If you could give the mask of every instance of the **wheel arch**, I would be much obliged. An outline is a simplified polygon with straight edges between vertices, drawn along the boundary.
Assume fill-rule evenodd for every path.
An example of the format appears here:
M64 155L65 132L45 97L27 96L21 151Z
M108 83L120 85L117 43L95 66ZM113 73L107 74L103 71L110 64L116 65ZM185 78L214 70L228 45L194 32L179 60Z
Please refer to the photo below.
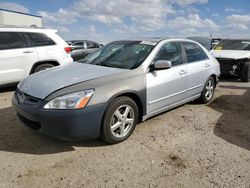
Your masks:
M214 74L211 75L211 76L214 80L216 87L218 83L217 79L217 76Z
M42 61L39 61L33 64L33 65L30 71L29 75L33 73L34 73L35 68L39 66L39 65L46 64L51 64L55 66L56 66L60 65L58 61L54 60L46 60Z
M106 112L107 108L111 103L114 99L121 97L128 97L132 99L136 104L137 105L139 114L138 115L138 122L142 122L143 120L143 115L145 114L146 110L144 106L147 104L143 105L143 103L142 99L141 99L139 94L135 91L122 91L124 92L120 92L112 96L107 102L104 113L103 112L102 119L100 129L100 136L102 133L104 119Z
M142 102L147 100L142 98L144 97L142 96L137 92L135 91L122 91L124 92L120 92L112 96L108 101L106 107L107 108L114 99L121 97L128 97L132 99L136 104L137 105L139 114L138 113L139 121L140 122L141 122L146 112L146 104L143 104L146 102ZM104 117L105 113L104 112L102 119L104 119Z

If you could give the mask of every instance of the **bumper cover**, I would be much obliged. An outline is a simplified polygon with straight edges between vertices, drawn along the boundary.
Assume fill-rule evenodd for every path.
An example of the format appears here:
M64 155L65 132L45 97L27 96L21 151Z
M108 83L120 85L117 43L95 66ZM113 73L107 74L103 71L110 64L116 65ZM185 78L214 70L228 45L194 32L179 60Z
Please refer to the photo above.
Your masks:
M233 59L229 59L217 58L217 59L220 64L221 75L226 76L238 76L239 74L239 69L240 65L239 61Z
M19 119L26 125L31 128L35 131L40 133L46 135L58 138L64 140L79 140L91 138L95 138L99 137L102 119L105 109L105 104L103 104L87 107L83 109L79 110L45 110L41 107L45 104L41 105L21 104L18 100L16 96L12 96L12 106L15 110Z

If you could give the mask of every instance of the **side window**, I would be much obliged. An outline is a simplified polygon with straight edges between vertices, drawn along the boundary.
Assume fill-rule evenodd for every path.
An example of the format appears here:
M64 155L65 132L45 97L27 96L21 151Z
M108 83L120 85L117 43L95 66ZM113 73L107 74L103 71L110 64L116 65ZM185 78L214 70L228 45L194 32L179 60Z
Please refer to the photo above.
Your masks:
M172 62L172 66L174 66L178 65L183 64L183 59L181 47L179 43L177 42L170 42L166 44L160 49L160 50L157 54L155 58L155 61L160 60L167 60Z
M189 63L193 62L200 61L208 59L208 57L201 47L198 45L194 43L187 42L183 42L183 44L186 54L188 64Z
M25 48L26 47L25 38L24 38L22 33L14 32L0 32L0 50L15 49L21 48Z
M76 46L84 46L84 42L77 42L72 45Z
M97 43L91 42L87 42L87 49L90 49L99 48L99 45Z
M27 33L30 43L31 46L33 47L44 46L55 45L56 43L50 38L45 34L43 33Z

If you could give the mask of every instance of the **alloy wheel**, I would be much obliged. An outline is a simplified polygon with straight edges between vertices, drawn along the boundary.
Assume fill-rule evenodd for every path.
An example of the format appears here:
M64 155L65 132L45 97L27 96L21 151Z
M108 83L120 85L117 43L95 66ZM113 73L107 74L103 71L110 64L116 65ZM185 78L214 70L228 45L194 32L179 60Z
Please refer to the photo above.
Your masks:
M207 101L210 101L213 96L214 90L214 84L212 80L209 80L206 85L206 89L205 96Z
M124 137L128 134L134 123L135 116L134 111L132 107L128 105L122 105L115 111L111 119L110 126L113 136L120 138L120 137Z

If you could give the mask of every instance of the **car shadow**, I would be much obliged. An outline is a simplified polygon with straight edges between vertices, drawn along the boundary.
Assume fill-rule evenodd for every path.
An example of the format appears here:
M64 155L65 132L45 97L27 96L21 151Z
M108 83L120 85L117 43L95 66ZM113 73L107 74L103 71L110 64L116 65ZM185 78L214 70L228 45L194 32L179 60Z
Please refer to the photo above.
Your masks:
M10 92L11 91L15 91L17 87L17 85L12 85L8 86L9 85L5 86L0 86L0 93Z
M241 79L239 77L233 76L228 76L222 75L224 76L220 76L220 82L241 82Z
M245 93L242 96L239 92L239 95L223 95L217 98L211 103L209 105L211 108L223 114L220 117L215 126L214 130L214 134L230 143L248 150L250 150L250 87L226 86L218 86L225 89L236 90L240 90Z
M31 130L23 125L17 118L14 111L11 107L0 109L0 151L12 152L17 153L33 154L37 155L50 154L66 152L74 151L76 149L73 147L101 147L108 145L98 139L94 140L90 140L74 142L69 142L58 140L45 136L35 133Z

